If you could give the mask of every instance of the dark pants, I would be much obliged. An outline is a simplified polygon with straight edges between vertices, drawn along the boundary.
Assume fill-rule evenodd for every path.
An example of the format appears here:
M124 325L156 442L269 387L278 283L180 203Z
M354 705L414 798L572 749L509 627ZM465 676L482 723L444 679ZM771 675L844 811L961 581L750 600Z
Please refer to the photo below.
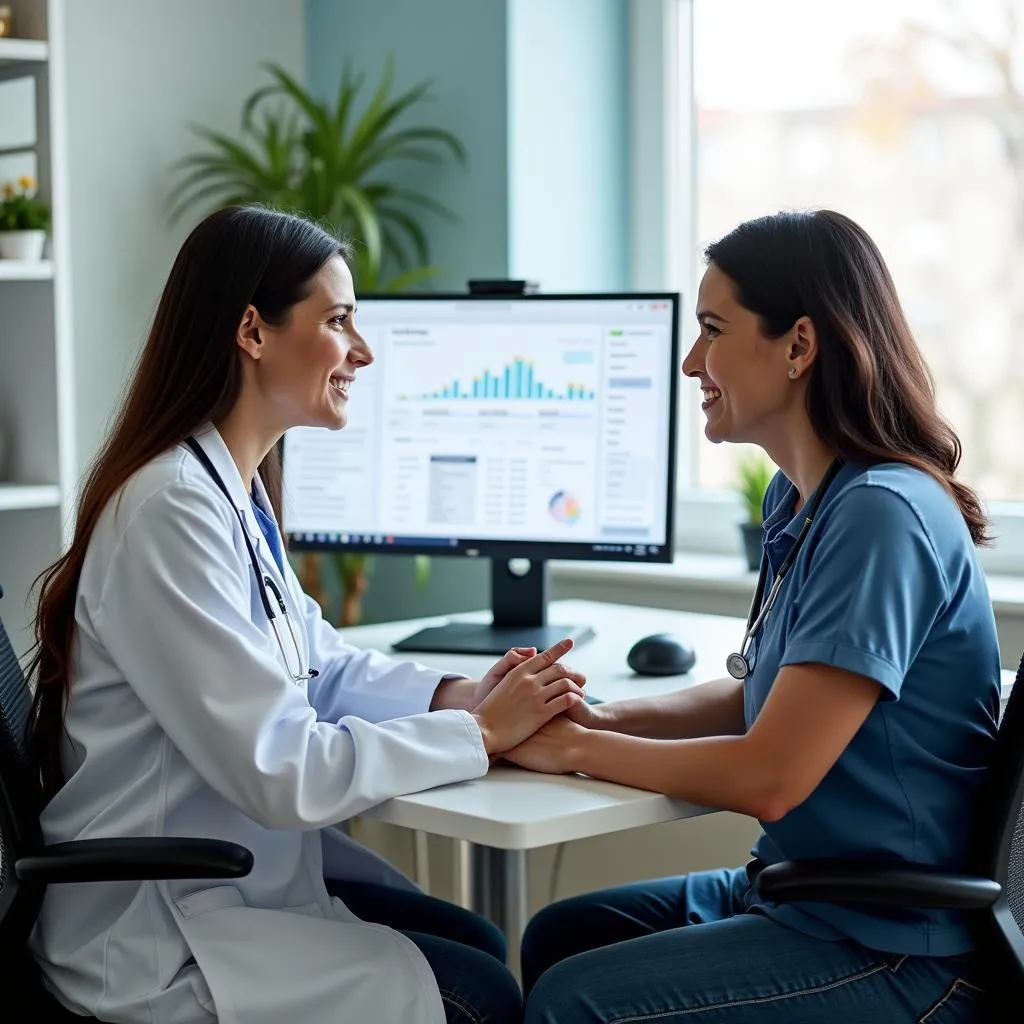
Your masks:
M342 900L351 911L365 921L390 927L408 936L423 953L438 982L448 1024L522 1024L523 1000L517 982L505 965L506 945L504 937L495 925L478 915L437 898L380 885L343 882L327 879L327 890Z
M982 1024L1019 1019L985 1013L978 967L973 957L939 958L878 953L847 941L821 941L746 908L747 873L741 869L707 872L634 884L576 897L545 908L530 921L522 946L523 981L527 995L526 1024L673 1024Z

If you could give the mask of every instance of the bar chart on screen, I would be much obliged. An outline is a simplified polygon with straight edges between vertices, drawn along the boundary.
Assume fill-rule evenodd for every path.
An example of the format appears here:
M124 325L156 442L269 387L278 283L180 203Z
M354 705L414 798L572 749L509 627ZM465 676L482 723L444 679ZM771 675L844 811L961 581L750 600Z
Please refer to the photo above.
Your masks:
M503 403L529 405L556 403L593 404L598 400L598 357L600 342L599 332L559 331L557 327L533 333L527 342L514 326L493 328L484 347L468 328L446 327L420 332L412 339L397 331L388 339L389 373L393 376L390 391L397 403Z
M508 399L521 400L595 401L596 391L579 380L570 380L559 386L551 386L541 378L533 363L521 357L515 357L512 361L493 371L487 367L467 380L453 379L437 390L402 396L404 400L430 401L455 399L470 400Z

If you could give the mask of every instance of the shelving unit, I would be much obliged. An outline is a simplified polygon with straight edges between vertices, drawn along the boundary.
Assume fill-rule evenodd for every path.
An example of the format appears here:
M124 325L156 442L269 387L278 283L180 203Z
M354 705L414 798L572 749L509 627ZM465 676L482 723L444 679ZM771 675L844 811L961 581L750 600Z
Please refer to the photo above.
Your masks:
M61 502L61 493L59 487L51 485L7 484L0 484L0 512L18 510L58 508Z
M0 66L17 62L46 62L49 57L49 44L44 40L13 38L0 38Z
M31 646L31 586L36 577L60 554L67 542L75 475L69 263L62 44L62 0L6 0L13 6L15 38L0 38L0 128L0 184L20 173L31 173L54 213L46 260L36 263L0 259L0 430L5 436L5 456L0 471L0 583L5 593L0 612L16 650L23 654ZM34 138L24 138L29 125L34 125Z
M53 278L54 274L53 262L49 259L37 262L28 262L3 258L0 262L0 281L48 280Z

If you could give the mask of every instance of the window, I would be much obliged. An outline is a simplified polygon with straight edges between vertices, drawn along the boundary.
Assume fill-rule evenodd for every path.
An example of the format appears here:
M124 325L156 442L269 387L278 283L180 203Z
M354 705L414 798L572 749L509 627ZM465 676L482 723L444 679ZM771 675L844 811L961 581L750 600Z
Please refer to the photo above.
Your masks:
M960 476L979 491L997 516L1023 514L1024 490L1024 166L1024 0L862 0L850 5L812 0L676 0L680 75L666 78L678 109L688 109L687 128L674 138L692 195L675 199L694 254L746 218L785 208L834 207L858 220L875 239L889 265L912 327L935 378L939 406L964 443ZM711 445L703 439L699 402L684 402L681 482L685 492L722 491L731 487L741 446ZM678 259L688 307L683 323L683 347L693 338L692 301L703 262ZM1002 530L1001 556L1020 538L1020 529Z

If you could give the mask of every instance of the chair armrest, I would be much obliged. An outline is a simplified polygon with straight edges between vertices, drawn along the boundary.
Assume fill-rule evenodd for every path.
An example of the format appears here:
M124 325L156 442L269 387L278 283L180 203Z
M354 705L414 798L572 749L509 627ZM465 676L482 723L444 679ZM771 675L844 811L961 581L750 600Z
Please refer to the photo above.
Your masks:
M191 878L233 878L248 875L253 863L253 855L245 847L225 841L210 839L153 837L145 838L80 840L46 846L37 853L21 857L14 864L15 875L23 882L43 885L76 882L157 880Z
M979 909L991 906L1000 896L1002 888L999 883L982 877L947 872L930 865L883 863L868 861L835 859L780 862L762 869L753 882L754 891L763 899L773 902L809 901L851 904L879 904L906 908Z

